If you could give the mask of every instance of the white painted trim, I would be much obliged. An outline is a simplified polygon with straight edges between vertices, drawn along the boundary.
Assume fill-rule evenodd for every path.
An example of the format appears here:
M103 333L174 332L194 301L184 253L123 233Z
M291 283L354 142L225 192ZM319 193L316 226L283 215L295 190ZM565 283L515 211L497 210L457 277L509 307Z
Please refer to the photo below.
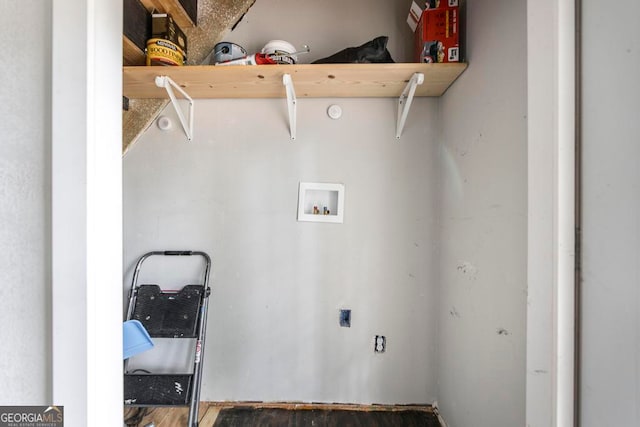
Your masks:
M558 129L557 154L558 158L557 241L557 292L558 296L557 307L558 330L557 339L557 399L556 426L573 426L575 422L575 318L575 136L575 83L576 79L575 60L575 0L558 1Z
M575 196L574 192L575 126L575 0L539 0L528 2L528 164L529 168L528 201L529 208L527 344L526 419L528 427L558 427L573 426L575 401L574 384L575 343L574 338L574 264Z
M53 400L56 404L65 406L65 424L76 426L122 426L122 213L121 124L121 47L122 3L105 0L60 0L53 3L52 58L52 281Z

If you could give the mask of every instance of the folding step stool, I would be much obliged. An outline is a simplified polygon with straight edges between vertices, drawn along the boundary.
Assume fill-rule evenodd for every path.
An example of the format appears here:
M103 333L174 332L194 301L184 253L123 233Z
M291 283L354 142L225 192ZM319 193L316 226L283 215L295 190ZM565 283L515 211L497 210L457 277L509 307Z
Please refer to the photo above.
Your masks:
M146 407L189 406L188 427L198 427L198 409L202 376L202 365L210 289L208 285L211 263L211 259L206 253L197 251L155 251L144 254L138 261L134 271L126 320L139 320L152 338L166 338L185 339L193 345L193 370L189 373L154 374L150 372L129 372L127 359L124 363L124 403L129 406ZM156 284L138 284L139 275L143 262L153 256L199 256L205 259L204 271L202 284L190 284L177 291L166 291Z

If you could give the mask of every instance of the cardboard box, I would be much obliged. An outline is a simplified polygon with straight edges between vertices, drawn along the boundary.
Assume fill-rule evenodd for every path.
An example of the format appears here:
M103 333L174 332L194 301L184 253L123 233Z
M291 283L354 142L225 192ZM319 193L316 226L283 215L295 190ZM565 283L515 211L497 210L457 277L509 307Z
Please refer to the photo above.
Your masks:
M421 7L416 1L413 1L411 6L409 12L407 19L407 23L413 32L415 32L417 28L418 23L425 7Z
M423 12L415 32L415 45L414 60L417 62L436 63L459 62L461 60L460 49L460 11L458 0L434 0L427 2L427 7Z

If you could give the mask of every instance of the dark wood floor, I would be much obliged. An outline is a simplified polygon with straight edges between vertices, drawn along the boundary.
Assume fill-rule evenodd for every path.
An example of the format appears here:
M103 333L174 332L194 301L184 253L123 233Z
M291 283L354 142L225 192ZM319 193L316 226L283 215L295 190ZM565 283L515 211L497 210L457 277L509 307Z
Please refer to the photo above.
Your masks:
M292 410L272 408L229 408L222 409L214 423L214 427L303 427L310 426L333 427L395 427L399 426L414 427L441 427L436 417L433 413L415 410L389 411L367 410L340 410L318 409Z
M202 402L199 411L199 427L206 427L328 427L411 427L415 426L428 427L441 427L433 407L412 405L408 406L380 405L369 406L365 405L266 403L232 403ZM153 422L156 427L174 427L187 426L188 407L166 408L139 408L127 407L124 414L129 426L142 427Z

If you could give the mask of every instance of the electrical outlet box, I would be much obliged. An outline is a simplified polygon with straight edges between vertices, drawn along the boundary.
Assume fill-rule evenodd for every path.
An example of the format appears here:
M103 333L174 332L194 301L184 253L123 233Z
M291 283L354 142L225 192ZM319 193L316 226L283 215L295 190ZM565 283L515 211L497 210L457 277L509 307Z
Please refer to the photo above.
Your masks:
M386 350L386 337L381 335L377 335L375 336L374 345L374 352L377 353L384 353Z
M350 327L351 323L351 310L349 309L341 309L340 312L339 318L339 322L341 327Z

